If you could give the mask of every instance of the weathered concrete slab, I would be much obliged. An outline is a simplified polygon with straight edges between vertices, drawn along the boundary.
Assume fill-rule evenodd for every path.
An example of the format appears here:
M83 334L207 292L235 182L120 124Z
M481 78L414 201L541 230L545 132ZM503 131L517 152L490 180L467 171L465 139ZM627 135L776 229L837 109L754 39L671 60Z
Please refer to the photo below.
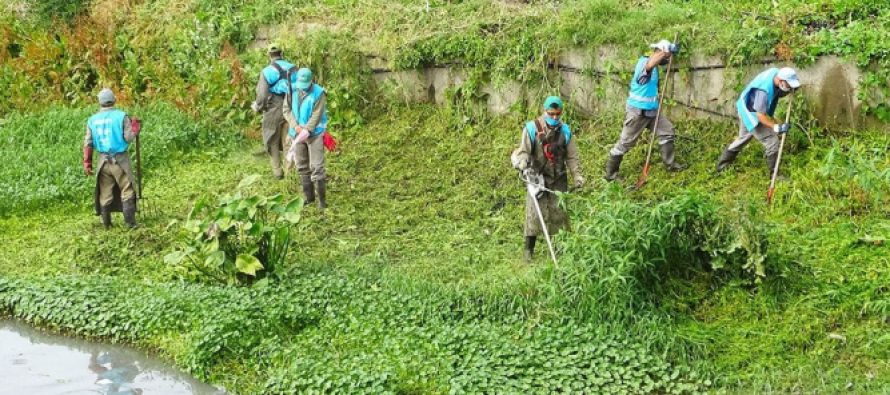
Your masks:
M516 105L537 106L543 97L558 92L576 111L594 117L598 112L623 110L629 83L628 79L636 58L621 57L619 50L611 46L593 49L574 49L565 52L555 59L554 69L541 84L523 84L515 81L496 85L488 84L482 88L490 112L503 114ZM767 63L736 68L725 68L720 58L692 55L688 61L681 62L668 87L667 97L676 101L677 105L672 108L672 116L701 117L735 117L735 102L740 91L748 81L766 68L790 66L782 63ZM862 104L858 98L860 72L855 66L835 57L823 57L811 66L798 69L803 85L802 92L815 109L814 116L828 127L856 126L862 121L860 111ZM386 72L374 75L377 81L397 88L399 100L422 102L445 103L447 89L461 86L466 80L466 74L458 68L438 67L420 71Z

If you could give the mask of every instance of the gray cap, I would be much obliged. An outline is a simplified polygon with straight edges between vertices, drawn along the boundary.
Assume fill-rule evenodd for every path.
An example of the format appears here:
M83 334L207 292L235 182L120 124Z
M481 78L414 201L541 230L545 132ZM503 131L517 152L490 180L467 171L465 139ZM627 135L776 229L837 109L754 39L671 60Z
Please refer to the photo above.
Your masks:
M114 94L112 90L108 88L103 88L97 96L100 106L108 106L114 104L116 100Z

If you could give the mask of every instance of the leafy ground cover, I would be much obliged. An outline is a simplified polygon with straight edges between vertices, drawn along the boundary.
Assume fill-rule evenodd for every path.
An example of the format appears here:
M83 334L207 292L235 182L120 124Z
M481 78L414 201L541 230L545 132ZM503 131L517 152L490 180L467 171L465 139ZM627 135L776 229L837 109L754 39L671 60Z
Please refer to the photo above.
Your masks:
M522 115L498 117L464 129L462 139L441 139L452 130L450 110L421 106L393 107L393 114L343 132L343 151L330 157L331 207L323 217L310 206L292 232L295 242L276 280L249 287L203 285L163 261L182 239L172 219L185 219L194 201L228 195L246 176L268 173L266 162L235 142L221 152L197 151L171 158L161 180L149 181L165 213L134 232L104 232L86 207L58 204L38 213L21 214L0 220L0 242L9 247L0 256L0 311L39 325L78 335L128 342L161 352L192 373L242 393L297 393L308 389L355 392L476 392L494 388L512 392L572 390L646 392L749 391L841 391L881 392L887 388L888 326L886 191L887 172L886 133L863 131L854 137L798 134L788 141L787 167L791 181L781 184L773 209L762 204L766 183L760 148L752 145L728 175L712 176L713 159L733 133L734 125L704 121L679 121L681 155L693 168L676 176L656 168L648 185L639 193L596 180L621 114L574 122L591 186L566 196L575 230L557 237L561 265L552 268L541 251L534 265L520 263L522 189L507 161ZM265 176L253 187L256 194L298 196L296 180L277 182ZM631 183L643 161L641 149L628 156L623 172Z
M0 157L17 159L6 162L0 169L0 216L5 216L17 211L46 209L48 205L61 204L81 204L92 199L91 191L94 185L86 183L82 168L82 147L87 118L95 112L97 108L51 108L37 114L14 113L0 121ZM209 127L205 121L197 121L168 104L159 103L144 107L125 108L129 113L139 117L152 128L152 133L142 137L141 144L147 144L150 149L145 150L143 159L147 164L143 170L147 177L164 174L160 171L161 164L176 156L199 147L205 149L225 146L227 142L241 137L233 133L222 133L217 129ZM135 160L135 145L130 152Z
M732 123L677 119L679 156L692 167L677 176L656 168L643 191L626 190L643 164L642 148L625 159L622 173L629 181L609 185L597 179L607 152L620 130L621 114L606 111L592 119L572 119L590 186L564 197L575 227L556 238L561 264L553 268L542 255L532 266L519 262L523 190L507 159L518 140L517 126L533 113L521 108L498 118L479 113L476 101L483 82L513 79L534 84L559 84L544 72L546 64L565 48L610 45L631 57L647 44L637 36L641 25L654 26L653 36L679 34L690 53L718 55L731 66L770 55L804 64L825 53L844 56L861 66L868 113L886 120L888 10L880 0L694 2L673 0L633 1L430 1L331 0L320 2L184 0L97 0L59 1L0 0L0 153L6 160L0 173L0 313L71 334L131 343L160 352L188 371L240 393L365 392L423 393L468 392L756 392L883 393L890 389L890 294L889 227L890 137L885 130L823 130L814 126L803 104L794 114L808 130L790 134L783 165L791 180L781 183L772 209L763 204L766 180L761 148L753 143L726 175L713 175L714 160L738 128ZM273 182L264 159L250 156L258 122L248 111L254 77L265 60L259 39L281 40L293 60L312 67L330 95L332 126L342 141L342 151L329 157L331 207L323 217L310 206L288 232L294 241L272 278L244 286L221 286L164 258L188 243L182 231L195 202L220 202L251 175L262 174L248 196L300 196L296 181ZM88 208L90 182L79 170L82 129L99 85L115 87L122 105L146 118L147 193L163 215L143 218L144 227L131 232L104 232ZM382 101L366 61L370 53L397 70L437 64L460 64L468 74L467 85L450 93L444 109Z

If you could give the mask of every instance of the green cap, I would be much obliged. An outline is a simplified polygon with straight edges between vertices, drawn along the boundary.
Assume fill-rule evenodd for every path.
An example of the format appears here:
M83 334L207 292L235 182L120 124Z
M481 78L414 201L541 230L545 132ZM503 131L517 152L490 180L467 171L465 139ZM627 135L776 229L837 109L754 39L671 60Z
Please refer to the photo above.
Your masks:
M563 107L563 102L560 97L556 96L550 96L545 100L544 104L544 108L545 110L550 109L560 109L560 111Z
M276 43L272 42L268 47L268 51L270 54L273 53L278 53L282 52L281 47L278 43Z
M296 85L298 89L305 90L309 88L312 82L312 73L310 69L306 68L302 68L298 70L297 75Z

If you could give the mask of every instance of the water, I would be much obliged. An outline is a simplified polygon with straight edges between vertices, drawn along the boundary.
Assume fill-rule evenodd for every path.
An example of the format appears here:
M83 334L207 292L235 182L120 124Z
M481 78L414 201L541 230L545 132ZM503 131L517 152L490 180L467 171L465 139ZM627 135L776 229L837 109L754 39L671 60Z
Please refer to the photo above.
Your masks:
M0 320L0 395L59 395L92 394L115 395L157 394L168 395L190 394L199 395L222 395L226 392L203 383L169 366L160 360L130 348L91 342L42 332L17 322Z

